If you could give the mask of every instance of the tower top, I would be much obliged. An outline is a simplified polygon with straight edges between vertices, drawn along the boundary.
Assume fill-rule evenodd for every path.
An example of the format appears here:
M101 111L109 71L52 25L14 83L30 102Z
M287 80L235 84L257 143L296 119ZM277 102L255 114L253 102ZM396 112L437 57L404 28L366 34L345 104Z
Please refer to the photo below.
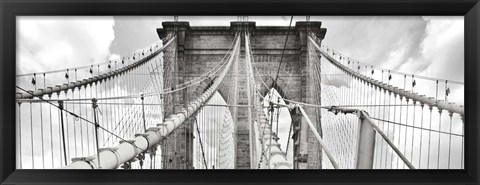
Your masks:
M190 26L189 22L185 21L173 22L172 20L167 22L162 22L162 28L157 28L157 33L161 39L165 38L169 32L175 31L196 32L201 32L206 33L206 32L229 33L233 33L238 30L249 30L252 34L271 33L276 33L281 34L285 33L289 31L289 26L256 26L256 22L252 21L234 21L230 22L230 26ZM297 21L294 26L290 31L300 32L309 31L314 33L321 39L323 39L326 33L326 28L321 28L322 23L319 21Z

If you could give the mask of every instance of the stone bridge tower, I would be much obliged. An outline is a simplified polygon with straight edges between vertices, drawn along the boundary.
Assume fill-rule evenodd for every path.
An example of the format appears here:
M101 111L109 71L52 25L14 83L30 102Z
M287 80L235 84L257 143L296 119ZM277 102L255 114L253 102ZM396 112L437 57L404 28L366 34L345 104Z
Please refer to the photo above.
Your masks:
M220 62L229 49L237 31L242 29L250 32L253 61L262 78L270 88L274 88L285 98L309 103L320 104L320 83L311 80L313 76L319 75L319 71L315 71L312 66L314 61L308 60L307 32L313 32L318 38L323 39L326 33L326 29L321 27L321 22L311 21L313 22L296 22L294 27L290 28L283 26L256 26L255 22L231 22L229 26L189 26L189 22L162 22L163 28L157 29L158 36L162 39L172 32L177 32L177 53L175 67L169 72L164 74L164 80L177 85L200 76ZM314 135L307 130L308 126L303 120L299 119L299 113L294 110L291 114L293 124L296 131L294 135L294 155L296 168L321 168L319 151L321 150L314 140ZM246 107L230 108L236 128L236 169L243 169L256 168L256 164L251 164L250 155L249 126ZM246 78L245 65L240 65L245 63L244 39L242 35L239 65L228 74L236 76L236 82L222 83L219 92L229 105L247 105ZM166 102L165 113L167 115L181 108L173 105L186 103L207 87L206 85L201 86L196 89L187 89L173 95L172 102ZM277 84L273 83L282 55L287 34L289 35ZM174 162L177 168L191 165L192 156L186 156L187 160ZM305 109L309 115L319 126L320 114L314 114L315 110L311 108ZM269 89L264 87L258 76L255 76L257 86L264 95L268 93ZM192 138L193 127L180 132L190 137L178 137L181 138ZM192 151L193 146L178 146L177 151Z

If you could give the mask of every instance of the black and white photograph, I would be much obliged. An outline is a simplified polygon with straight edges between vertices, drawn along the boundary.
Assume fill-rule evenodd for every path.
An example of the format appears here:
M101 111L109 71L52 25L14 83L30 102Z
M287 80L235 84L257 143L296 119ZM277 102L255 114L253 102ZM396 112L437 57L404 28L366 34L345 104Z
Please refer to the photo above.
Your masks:
M391 170L421 170L465 169L465 141L464 136L465 114L465 35L464 16L175 16L16 16L15 137L16 169L133 169L137 170L208 169L286 169L347 170L364 169Z

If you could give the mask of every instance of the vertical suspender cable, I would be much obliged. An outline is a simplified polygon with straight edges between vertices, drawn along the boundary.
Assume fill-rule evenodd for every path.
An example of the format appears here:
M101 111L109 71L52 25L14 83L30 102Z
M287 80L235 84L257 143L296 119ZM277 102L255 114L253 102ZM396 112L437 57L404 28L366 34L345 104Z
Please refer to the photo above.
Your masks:
M32 163L32 169L35 169L34 152L34 140L33 136L34 138L33 131L33 119L32 108L32 104L30 101L30 127L31 135L30 133L31 143L31 147Z
M408 104L409 100L408 97L405 97L406 105L406 111L405 115L406 115L405 121L405 125L408 125ZM406 146L407 136L407 128L408 127L404 126L405 130L403 137L404 137L404 152L406 155L406 150L407 150ZM406 75L404 75L404 90L406 90ZM406 164L405 163L402 165L402 169L404 169ZM402 108L401 110L403 110L403 105ZM403 103L402 101L401 104Z
M416 129L412 128L412 134L411 151L411 158L410 156L412 163L413 161L413 152L414 148L415 134L415 130ZM416 100L412 99L413 107L413 119L412 126L415 126L416 118L415 120L416 104ZM414 88L416 84L416 82L414 78L414 75L412 75L412 93L414 93ZM420 166L419 167L420 169Z
M42 106L42 102L39 103L40 109L40 123L41 139L41 144L42 154L41 152L42 160L42 169L46 168L45 167L45 163L44 150L44 139L43 135L44 137L43 128L43 115Z
M464 133L464 116L462 115L461 114L462 118L461 116L462 120L461 118L462 122L462 136L461 140L462 138L461 149L461 159L460 164L461 162L461 167L463 170L464 166L464 136L465 138Z
M72 121L71 125L73 126L73 130L74 138L73 136L74 146L74 150L75 156L78 156L77 149L77 144L76 129L77 125L76 124L76 120L74 116L72 116ZM75 112L75 101L71 101L73 102L71 103L73 112ZM71 89L72 93L72 95L71 95L74 100L75 94L75 90L73 89L75 88ZM74 83L73 81L72 83Z
M412 128L412 134L411 151L411 156L410 156L412 163L413 161L413 153L414 149L415 135L415 130L416 129ZM413 119L412 126L414 126L415 128L416 116L415 118L416 112L416 101L414 100L412 100L413 106ZM419 166L418 166L419 168L421 167Z
M18 139L19 147L18 145L19 151L18 159L19 161L19 168L22 169L23 169L22 164L22 134L21 123L22 125L21 116L22 118L21 109L21 102L18 102L19 118L18 119Z
M422 151L423 147L422 149L423 137L423 130L421 130L420 135L420 143L419 158L419 168L421 168L421 164L422 158L421 160L422 155ZM421 128L423 128L424 114L424 104L422 101L420 104L422 112L421 117ZM428 169L428 166L427 167Z
M438 132L438 142L437 157L437 169L439 169L440 161L440 150L441 134L442 133ZM439 116L439 131L441 131L442 125L441 127L442 119L441 121L442 117L442 109L438 108Z
M429 135L428 153L427 158L427 169L431 168L430 167L430 153L431 137L431 132L432 131L428 131ZM429 105L430 114L429 129L431 130L432 116L432 112L433 106Z
M51 110L52 105L49 105L49 113L50 129L50 135L51 145L50 149L51 147L52 168L54 168L54 155L53 140L54 140L53 137L53 127L52 112L52 108ZM51 95L50 93L49 98L51 101Z
M451 150L451 146L452 132L451 134L452 130L452 120L453 112L449 112L450 123L449 128L449 142L448 147L449 145L448 154L448 164L447 169L450 169L450 164L451 158L450 160Z
M393 119L395 123L396 121L396 110L397 104L396 106L397 101L396 103L397 99L396 101L397 94L394 94L394 114ZM393 127L393 142L395 142L396 125L392 125ZM393 168L393 153L391 153L391 168Z
M81 154L82 156L85 155L84 152L84 133L83 135L84 124L82 124L83 120L79 120L80 122L80 132L81 138L80 136L81 146L80 144L81 148ZM82 99L81 96L81 86L79 86L78 89L78 98L81 99ZM79 101L79 107L80 117L82 117L82 105ZM86 98L85 96L84 98ZM86 89L85 90L86 92Z
M90 154L90 144L91 146L90 140L89 127L90 126L86 125L86 135L87 149L87 153ZM85 106L85 115L87 120L89 120L88 108L89 107ZM87 87L89 86L85 85L84 98L86 99L91 98L93 97L87 97ZM90 93L91 91L91 84L90 86Z
M403 96L399 95L399 101L400 99L399 106L399 123L402 123L402 114L403 106L401 106L403 100ZM401 144L401 133L402 127L400 124L398 127L399 132L398 130L398 145L395 146L400 146ZM399 169L399 163L402 161L398 160L397 161L396 168Z

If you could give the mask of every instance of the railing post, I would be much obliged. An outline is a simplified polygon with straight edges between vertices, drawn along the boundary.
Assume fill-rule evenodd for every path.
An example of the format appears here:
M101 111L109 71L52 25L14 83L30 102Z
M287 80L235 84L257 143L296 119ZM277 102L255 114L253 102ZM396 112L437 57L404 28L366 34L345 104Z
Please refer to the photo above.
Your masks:
M375 144L375 138L376 132L373 127L363 115L361 110L358 112L359 120L360 125L359 123L357 150L356 163L356 168L359 169L371 169L373 168L373 164Z

